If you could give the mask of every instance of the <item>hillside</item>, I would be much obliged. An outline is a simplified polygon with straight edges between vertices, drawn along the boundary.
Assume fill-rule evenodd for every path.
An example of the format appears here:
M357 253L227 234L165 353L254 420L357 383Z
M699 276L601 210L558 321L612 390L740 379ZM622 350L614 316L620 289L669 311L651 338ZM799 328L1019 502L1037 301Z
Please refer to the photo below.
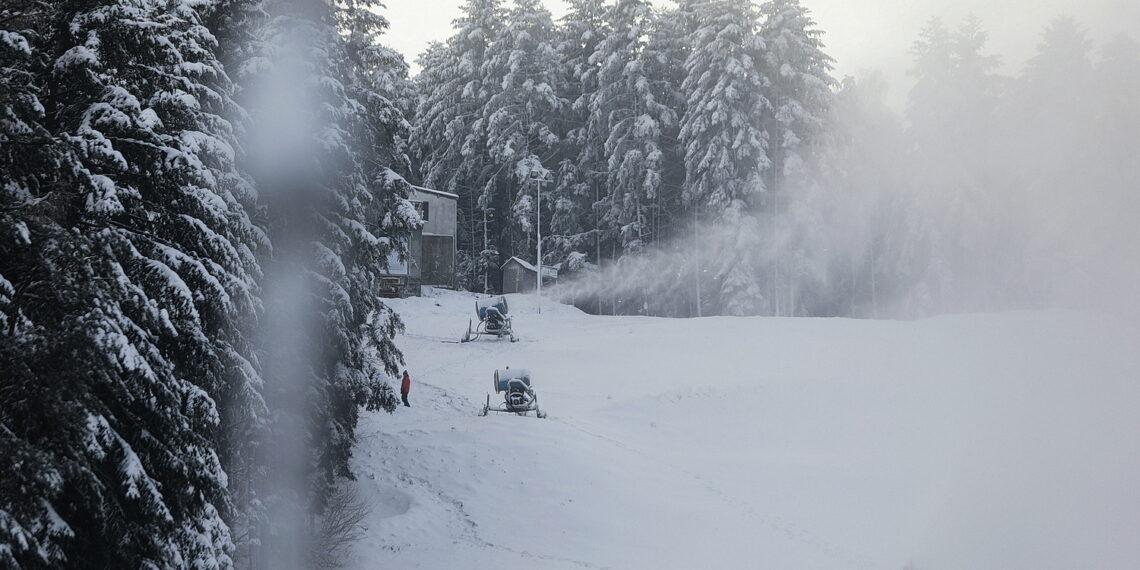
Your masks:
M1140 450L1134 440L1140 421L1140 329L1077 312L1032 312L954 316L907 322L834 319L712 318L690 320L592 316L547 301L537 315L534 297L510 296L519 344L489 340L457 344L475 305L471 294L440 292L393 303L409 325L399 342L414 380L409 408L364 417L354 464L361 490L375 505L353 562L355 568L671 568L876 569L1140 568L1140 487ZM497 367L529 367L541 405L551 417L478 416Z

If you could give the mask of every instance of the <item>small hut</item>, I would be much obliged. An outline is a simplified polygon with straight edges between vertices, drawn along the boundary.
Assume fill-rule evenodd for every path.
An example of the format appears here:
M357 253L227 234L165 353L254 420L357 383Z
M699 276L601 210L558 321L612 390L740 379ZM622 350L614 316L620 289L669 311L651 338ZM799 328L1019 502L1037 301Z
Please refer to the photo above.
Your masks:
M502 274L502 293L521 293L533 291L537 288L537 270L534 265L517 257L512 257L501 266ZM554 284L558 278L558 268L551 266L543 266L542 270L544 287Z

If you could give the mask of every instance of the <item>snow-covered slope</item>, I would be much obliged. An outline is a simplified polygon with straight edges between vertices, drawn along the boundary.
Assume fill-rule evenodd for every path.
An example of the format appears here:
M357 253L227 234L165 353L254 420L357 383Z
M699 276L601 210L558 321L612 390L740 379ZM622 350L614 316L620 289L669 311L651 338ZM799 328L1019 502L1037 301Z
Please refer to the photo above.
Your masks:
M508 297L521 343L487 340L456 344L473 313L474 295L439 292L393 303L408 323L408 333L398 340L414 380L409 408L364 417L354 465L362 490L375 506L353 561L353 568L505 569L514 568L719 568L932 570L1140 568L1140 418L1140 329L1100 317L1062 312L954 316L909 322L826 319L716 318L682 320L591 316L547 300L538 315L535 297ZM541 405L551 417L478 416L497 367L529 367Z

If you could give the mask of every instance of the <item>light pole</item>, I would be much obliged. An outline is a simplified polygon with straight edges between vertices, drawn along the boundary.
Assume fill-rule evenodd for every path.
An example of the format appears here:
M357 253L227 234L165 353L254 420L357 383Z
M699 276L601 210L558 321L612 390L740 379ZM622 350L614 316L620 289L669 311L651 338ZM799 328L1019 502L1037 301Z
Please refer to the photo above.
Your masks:
M701 282L700 253L698 227L699 225L699 213L698 206L694 201L694 227L694 241L695 278L696 294L695 301L696 315L698 318L702 316L701 305Z
M543 179L536 179L537 206L536 210L537 216L536 232L537 238L537 268L536 275L537 285L538 307L537 312L541 315L542 285L543 276L542 249L541 218L541 190L542 184L546 181Z

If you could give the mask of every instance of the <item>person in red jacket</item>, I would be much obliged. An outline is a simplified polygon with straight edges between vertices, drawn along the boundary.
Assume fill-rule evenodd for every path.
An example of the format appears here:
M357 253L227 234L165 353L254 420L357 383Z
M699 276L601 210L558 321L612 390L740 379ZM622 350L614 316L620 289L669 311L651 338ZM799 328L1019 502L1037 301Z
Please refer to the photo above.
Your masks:
M408 392L409 394L411 380L407 370L404 370L402 379L401 388L401 395L403 404L407 407L411 407L408 401Z

